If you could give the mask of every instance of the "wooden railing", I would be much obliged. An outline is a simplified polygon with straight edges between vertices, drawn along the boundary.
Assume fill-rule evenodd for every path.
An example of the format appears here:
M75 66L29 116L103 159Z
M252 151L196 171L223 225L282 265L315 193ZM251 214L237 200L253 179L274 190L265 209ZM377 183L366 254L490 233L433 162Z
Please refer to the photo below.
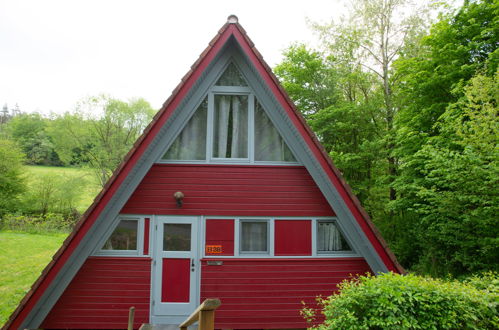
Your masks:
M199 321L198 326L198 330L213 330L214 328L215 311L221 304L220 299L206 299L201 304L183 323L178 326L182 330L187 330L187 327L191 325L197 321Z

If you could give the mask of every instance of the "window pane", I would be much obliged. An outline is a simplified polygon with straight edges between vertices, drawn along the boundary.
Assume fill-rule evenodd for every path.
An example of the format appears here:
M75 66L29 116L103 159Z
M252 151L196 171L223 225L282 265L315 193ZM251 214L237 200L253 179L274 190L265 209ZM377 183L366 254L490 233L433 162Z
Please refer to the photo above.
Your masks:
M163 247L163 251L191 251L191 224L164 224Z
M292 162L296 162L295 158L288 147L260 104L256 101L255 106L255 160L260 161L273 161Z
M109 239L108 239L104 245L103 250L137 250L137 236L138 220L121 220Z
M223 74L219 79L216 84L218 86L248 86L245 80L239 71L233 63L230 63L229 65Z
M268 236L267 233L268 227L267 222L249 222L245 221L241 223L241 252L267 252L267 240Z
M213 153L213 157L218 158L248 158L248 97L244 95L215 95L214 128Z
M350 247L339 230L334 222L330 221L331 222L318 222L317 227L317 251L320 252L347 251L352 251Z
M163 159L172 160L206 160L206 147L207 115L207 98L201 104L163 157Z

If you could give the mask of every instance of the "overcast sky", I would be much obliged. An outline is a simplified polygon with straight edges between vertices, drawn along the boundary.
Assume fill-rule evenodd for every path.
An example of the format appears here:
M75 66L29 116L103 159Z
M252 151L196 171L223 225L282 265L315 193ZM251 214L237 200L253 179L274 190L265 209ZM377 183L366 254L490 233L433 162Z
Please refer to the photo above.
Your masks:
M7 103L10 110L17 103L22 111L43 113L60 112L73 109L76 102L84 97L104 93L125 100L136 97L143 97L158 110L231 13L235 15L271 67L281 61L281 52L294 41L313 43L315 36L307 26L306 17L313 21L328 22L346 11L342 0L265 0L200 1L184 0L169 1L79 0L0 0L0 107Z

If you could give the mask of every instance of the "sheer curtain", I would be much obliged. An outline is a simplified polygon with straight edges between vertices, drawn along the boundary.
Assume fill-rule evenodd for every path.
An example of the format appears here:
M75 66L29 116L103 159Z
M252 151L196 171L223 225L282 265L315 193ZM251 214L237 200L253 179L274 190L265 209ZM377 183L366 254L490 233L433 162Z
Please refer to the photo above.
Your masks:
M262 107L259 102L255 102L255 160L260 161L275 161L294 162L296 161L290 150L269 118Z
M241 248L242 252L267 252L267 222L248 222L246 221L241 223L242 228L241 233Z
M163 157L163 159L172 160L202 160L206 159L206 142L207 120L207 100L205 99L191 118Z
M215 95L214 132L213 157L218 158L248 158L248 123L247 96L239 95Z
M335 251L350 250L348 246L342 237L341 233L333 222L318 222L318 231L317 229L318 234L317 241L318 251L321 252Z

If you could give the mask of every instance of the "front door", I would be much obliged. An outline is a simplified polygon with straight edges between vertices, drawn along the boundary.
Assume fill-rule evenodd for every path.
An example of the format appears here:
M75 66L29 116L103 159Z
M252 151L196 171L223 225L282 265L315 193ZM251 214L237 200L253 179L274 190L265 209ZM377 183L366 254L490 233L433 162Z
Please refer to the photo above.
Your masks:
M153 314L156 316L186 316L195 310L198 303L198 287L197 283L199 263L197 258L198 240L198 218L194 217L156 217L156 241L153 295Z

